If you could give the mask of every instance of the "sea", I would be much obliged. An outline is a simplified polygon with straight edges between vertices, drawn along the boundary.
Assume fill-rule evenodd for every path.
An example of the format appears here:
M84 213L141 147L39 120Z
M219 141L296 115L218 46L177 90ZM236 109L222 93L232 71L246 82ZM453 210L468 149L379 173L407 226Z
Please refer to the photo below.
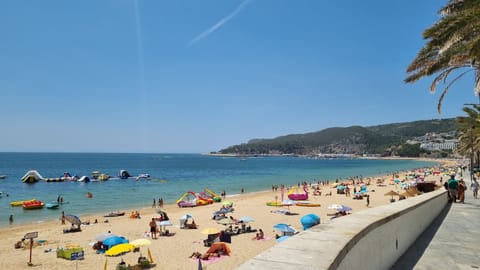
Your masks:
M435 162L402 159L396 160L372 159L318 159L299 157L225 157L194 154L70 153L0 153L0 175L7 175L6 179L0 179L0 227L37 223L58 219L63 211L67 214L84 215L106 213L111 211L151 207L153 200L163 199L165 203L174 203L187 191L200 192L207 188L219 194L224 190L228 196L238 195L242 189L246 192L257 192L271 189L272 185L295 185L301 182L333 181L357 176L368 177L425 167L436 166ZM48 182L40 181L33 184L22 183L21 178L30 170L37 170L44 178L54 178L63 176L65 172L78 176L91 176L94 170L109 175L113 178L106 181L85 183L77 182ZM63 197L64 204L55 210L49 209L25 210L21 207L11 207L10 202L35 198L44 202L56 201L59 196ZM132 178L119 180L118 176L121 170L126 170L134 176L146 173L150 174L150 180ZM13 215L14 220L11 225L8 218ZM92 193L91 199L86 195Z

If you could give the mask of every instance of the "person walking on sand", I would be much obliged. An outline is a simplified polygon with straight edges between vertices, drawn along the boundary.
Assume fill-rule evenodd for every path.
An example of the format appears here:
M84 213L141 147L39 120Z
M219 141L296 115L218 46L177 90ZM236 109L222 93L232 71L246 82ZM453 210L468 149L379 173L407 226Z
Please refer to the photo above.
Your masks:
M61 224L64 225L65 225L65 216L64 211L62 211L61 220Z
M13 214L12 213L9 217L9 224L12 224L14 220L13 218Z
M478 199L478 194L479 184L476 179L473 179L472 184L471 182L471 187L473 194L474 199Z
M370 197L368 194L366 197L366 206L369 207L370 201Z
M153 201L152 208L156 208L156 201L154 198Z

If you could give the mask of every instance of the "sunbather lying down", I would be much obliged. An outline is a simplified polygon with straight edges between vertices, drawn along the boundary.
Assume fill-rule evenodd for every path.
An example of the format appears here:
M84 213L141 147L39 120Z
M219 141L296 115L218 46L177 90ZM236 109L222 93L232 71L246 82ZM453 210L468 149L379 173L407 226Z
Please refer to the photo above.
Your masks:
M68 229L64 229L63 232L64 233L80 232L82 230L78 227L73 227L72 225L72 227Z
M202 255L200 252L193 252L191 256L188 257L191 258L195 258L203 260L207 260L211 257L219 257L221 256L220 253L216 252L212 252L210 253L208 252Z

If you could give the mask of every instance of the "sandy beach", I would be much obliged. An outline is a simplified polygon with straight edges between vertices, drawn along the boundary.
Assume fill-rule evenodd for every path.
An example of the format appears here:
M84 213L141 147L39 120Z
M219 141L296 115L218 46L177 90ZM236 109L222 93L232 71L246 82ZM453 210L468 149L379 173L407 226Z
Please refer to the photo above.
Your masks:
M151 246L140 247L140 252L131 252L115 257L107 257L103 254L97 254L92 245L96 236L109 232L124 237L131 241L143 237L149 229L149 221L159 216L155 211L159 208L146 207L142 209L125 209L126 216L104 218L102 213L91 216L79 216L83 222L89 220L91 224L82 226L81 232L63 234L63 229L68 229L70 224L61 225L61 220L29 225L13 226L0 229L0 236L3 240L0 244L1 254L0 269L28 269L29 248L14 249L14 244L30 232L38 232L38 237L32 250L33 269L76 269L104 269L105 262L108 269L114 269L122 259L128 264L135 265L140 254L146 256L149 249L156 265L155 269L197 269L198 261L188 257L194 252L205 253L208 249L202 242L207 237L200 232L206 228L225 229L224 225L217 224L212 218L212 213L222 207L221 203L189 208L180 208L176 205L165 205L163 209L167 213L174 226L166 227L174 236L162 236L152 240ZM266 202L280 200L280 188L276 191L271 190L255 193L247 193L226 198L233 202L234 212L227 214L237 218L244 216L252 217L255 221L249 223L253 229L264 229L265 240L252 240L256 233L245 233L233 236L230 246L231 254L214 260L203 261L203 265L208 269L233 269L248 260L277 243L273 226L278 223L288 223L301 232L302 228L300 217L311 212L321 217L321 223L328 223L331 217L326 215L333 212L327 208L330 204L343 204L352 207L352 214L367 209L366 200L356 200L351 197L339 193L330 185L320 186L322 196L313 196L310 188L309 203L319 203L321 207L310 207L290 206L289 211L297 215L285 215L271 212L280 209L288 210L288 208L267 206ZM370 208L390 203L391 197L383 195L391 190L401 191L399 184L390 184L391 175L364 179L365 183L369 179L371 183L368 187L370 198ZM55 249L76 244L84 249L85 259L77 261L71 261L57 257ZM180 229L179 217L187 213L191 214L199 228L195 229ZM141 219L129 218L131 210L139 210ZM440 176L428 175L425 181L438 181ZM385 185L376 185L377 178L385 179ZM398 176L404 180L406 171ZM96 218L100 223L92 224ZM106 218L109 223L103 223ZM330 191L332 195L326 196Z

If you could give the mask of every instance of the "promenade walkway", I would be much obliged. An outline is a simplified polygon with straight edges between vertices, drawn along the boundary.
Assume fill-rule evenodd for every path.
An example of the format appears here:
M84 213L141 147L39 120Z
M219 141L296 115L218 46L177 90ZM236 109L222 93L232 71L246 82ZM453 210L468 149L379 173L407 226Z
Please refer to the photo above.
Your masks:
M469 176L465 177L468 188L464 204L458 203L454 203L445 208L443 212L394 265L390 270L399 270L410 269L425 270L430 269L434 270L480 269L480 199L474 201L470 185Z

